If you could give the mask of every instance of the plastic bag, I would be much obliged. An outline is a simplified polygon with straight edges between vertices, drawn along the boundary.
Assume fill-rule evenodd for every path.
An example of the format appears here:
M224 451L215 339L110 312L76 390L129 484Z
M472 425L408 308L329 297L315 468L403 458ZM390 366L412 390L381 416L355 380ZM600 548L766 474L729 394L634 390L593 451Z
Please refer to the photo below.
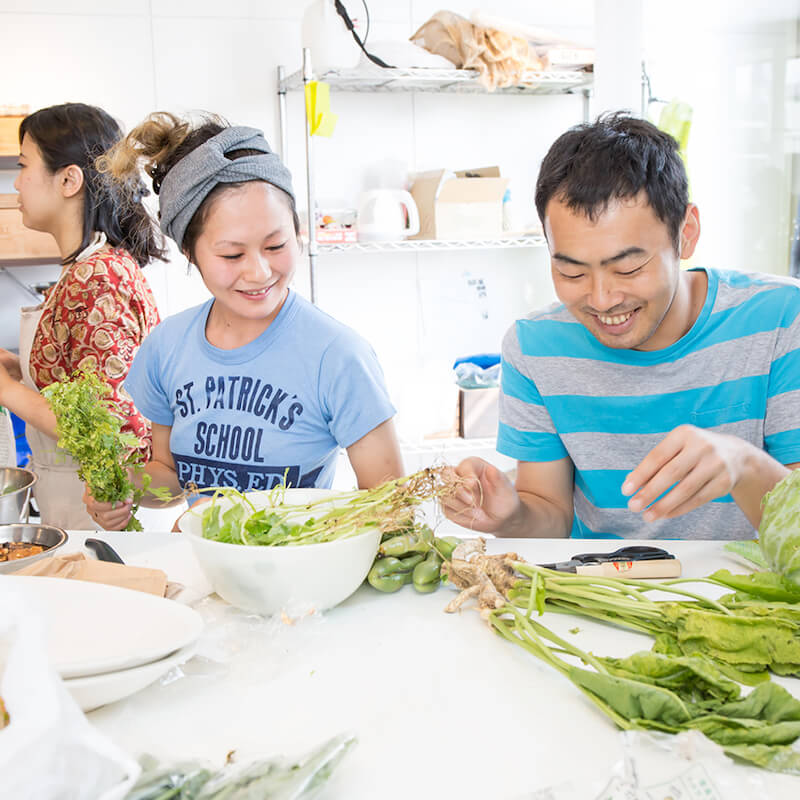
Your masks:
M17 457L15 437L12 420L8 410L0 405L0 467L12 466L17 467Z
M228 764L216 772L203 763L186 762L160 767L150 756L142 759L145 770L126 800L159 800L165 796L173 800L311 800L325 784L335 768L357 740L352 736L340 735L326 742L299 761L291 761L281 758L262 759L241 764Z
M438 11L409 38L412 42L435 54L442 56L460 68L477 70L482 84L491 90L497 88L520 84L525 70L539 70L543 66L524 38L493 28L475 25L465 18L451 11Z
M586 770L582 777L522 795L515 800L654 800L760 800L770 797L790 796L782 793L781 787L789 786L796 778L766 772L753 767L736 763L726 756L721 748L698 731L689 731L674 735L632 730L618 734L624 757L605 775Z
M500 354L481 354L458 359L453 364L456 384L460 387L466 389L497 387L500 383Z
M0 731L0 791L4 798L35 798L39 800L117 800L129 790L140 773L139 765L92 727L48 662L44 618L26 607L21 597L10 589L4 589L0 581L0 606L4 610L0 620L0 692L9 716L9 724Z

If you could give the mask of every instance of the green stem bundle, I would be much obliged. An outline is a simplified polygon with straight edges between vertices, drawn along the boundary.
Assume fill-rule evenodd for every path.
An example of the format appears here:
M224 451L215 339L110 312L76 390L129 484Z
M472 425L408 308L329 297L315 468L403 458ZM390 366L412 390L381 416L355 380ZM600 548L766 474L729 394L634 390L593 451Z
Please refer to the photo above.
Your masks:
M342 493L332 501L330 497L303 504L286 503L286 487L276 487L267 495L265 507L257 509L248 496L230 488L215 489L211 502L202 508L203 537L219 541L246 545L277 546L305 545L334 541L357 535L371 528L386 533L413 527L415 508L423 502L452 493L458 483L449 469L441 468L425 468L411 475L386 482L374 488ZM223 497L233 502L225 511L218 500Z
M715 601L678 586L689 580L654 582L564 574L516 561L513 568L522 576L508 593L506 605L488 612L487 618L494 631L560 671L621 728L646 728L674 733L691 729L700 730L735 758L776 771L800 775L800 753L791 746L800 736L800 701L768 679L767 668L782 674L800 674L800 609L788 602L776 602L741 591L748 587L769 595L786 587L765 575L755 581L723 571L697 581L741 590ZM579 615L655 636L655 648L623 659L595 656L568 642L533 618L546 610ZM671 593L676 599L657 602L646 595L654 591ZM759 684L747 697L741 699L739 682Z

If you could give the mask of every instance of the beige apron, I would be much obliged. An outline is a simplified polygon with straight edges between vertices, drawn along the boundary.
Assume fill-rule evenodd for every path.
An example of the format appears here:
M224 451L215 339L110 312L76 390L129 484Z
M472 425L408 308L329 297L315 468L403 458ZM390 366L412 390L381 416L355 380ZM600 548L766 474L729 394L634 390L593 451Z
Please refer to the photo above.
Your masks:
M88 514L83 501L84 485L77 475L78 464L63 450L57 447L55 440L31 426L26 426L26 436L32 452L31 468L39 477L34 489L34 495L40 510L42 522L68 530L97 530L96 524ZM30 375L30 354L35 334L42 314L47 305L46 301L34 307L25 307L21 309L19 353L23 384L35 391L39 391ZM103 233L96 233L93 240L76 260L82 260L103 247L107 239ZM53 296L55 286L49 296Z

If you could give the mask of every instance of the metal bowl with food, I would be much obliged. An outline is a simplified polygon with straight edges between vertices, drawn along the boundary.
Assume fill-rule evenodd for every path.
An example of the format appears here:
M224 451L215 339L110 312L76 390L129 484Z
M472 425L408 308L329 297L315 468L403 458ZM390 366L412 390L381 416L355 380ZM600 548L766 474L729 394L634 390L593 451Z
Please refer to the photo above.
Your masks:
M0 468L0 524L11 524L26 521L29 501L33 487L37 480L37 476L33 471L15 467Z
M63 530L53 526L30 523L19 523L15 524L0 525L0 573L7 573L16 571L36 561L50 556L68 540L68 534Z

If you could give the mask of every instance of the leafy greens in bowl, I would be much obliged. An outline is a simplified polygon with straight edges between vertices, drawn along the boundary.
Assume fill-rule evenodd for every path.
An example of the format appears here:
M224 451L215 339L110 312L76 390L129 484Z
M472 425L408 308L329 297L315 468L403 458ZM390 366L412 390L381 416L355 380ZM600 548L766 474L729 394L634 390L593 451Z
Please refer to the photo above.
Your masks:
M375 558L382 535L413 525L418 506L423 502L453 493L460 483L451 470L435 466L369 489L343 492L321 489L297 489L280 487L267 491L241 493L233 489L217 489L209 503L192 508L179 519L179 529L188 534L201 566L218 594L235 606L262 614L328 609L345 599L362 583Z
M244 610L265 615L284 613L291 616L326 610L343 601L359 587L373 563L381 538L381 529L375 525L352 531L345 538L284 546L263 540L271 536L286 536L285 529L303 529L307 520L340 507L342 493L319 489L285 489L283 495L284 505L271 505L276 496L270 492L247 492L238 500L234 497L220 498L184 513L178 523L179 529L186 534L201 567L216 593L231 604ZM257 523L267 530L262 536L248 535L243 522L255 515ZM270 515L284 519L280 524L264 525ZM267 546L243 546L247 544Z

